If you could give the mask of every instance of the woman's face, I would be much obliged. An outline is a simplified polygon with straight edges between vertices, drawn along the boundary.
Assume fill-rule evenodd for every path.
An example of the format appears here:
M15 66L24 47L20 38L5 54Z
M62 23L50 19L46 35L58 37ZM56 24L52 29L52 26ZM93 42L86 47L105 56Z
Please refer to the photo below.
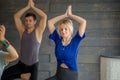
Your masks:
M61 24L59 27L59 29L60 35L64 38L66 38L72 35L71 34L69 27L68 28L65 24Z

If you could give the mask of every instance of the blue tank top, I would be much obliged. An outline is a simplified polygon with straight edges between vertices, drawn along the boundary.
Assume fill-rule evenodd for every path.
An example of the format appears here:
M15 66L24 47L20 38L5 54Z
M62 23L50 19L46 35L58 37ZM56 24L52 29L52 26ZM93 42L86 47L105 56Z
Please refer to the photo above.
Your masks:
M24 31L22 36L21 43L20 56L20 62L21 60L24 64L28 65L32 65L37 62L39 61L39 52L40 44L37 40L35 33L35 29L33 32L29 33L26 32L28 31Z

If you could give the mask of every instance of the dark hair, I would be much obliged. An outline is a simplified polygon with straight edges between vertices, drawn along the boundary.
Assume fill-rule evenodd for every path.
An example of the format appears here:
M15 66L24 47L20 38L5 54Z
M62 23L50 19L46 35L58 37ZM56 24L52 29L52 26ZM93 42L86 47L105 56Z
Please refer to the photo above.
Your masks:
M24 16L27 17L32 16L35 21L36 19L36 15L33 13L28 13Z

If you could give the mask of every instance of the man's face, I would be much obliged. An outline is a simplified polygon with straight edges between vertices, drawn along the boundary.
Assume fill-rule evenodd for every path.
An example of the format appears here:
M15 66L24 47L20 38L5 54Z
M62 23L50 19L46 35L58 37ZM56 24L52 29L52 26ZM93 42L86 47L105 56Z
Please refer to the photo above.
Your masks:
M29 17L25 17L25 26L28 28L34 27L36 23L36 19L35 21L32 16L27 16Z

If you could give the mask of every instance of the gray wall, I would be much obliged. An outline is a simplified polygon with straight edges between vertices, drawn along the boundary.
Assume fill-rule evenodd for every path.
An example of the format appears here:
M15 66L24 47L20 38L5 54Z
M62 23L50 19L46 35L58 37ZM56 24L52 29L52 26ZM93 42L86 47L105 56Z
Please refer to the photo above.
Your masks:
M86 38L82 41L81 46L79 50L78 60L79 72L79 80L100 80L100 69L99 64L100 66L99 57L100 55L113 56L119 56L120 54L120 0L34 0L37 7L42 9L48 16L48 20L49 19L53 17L64 13L67 6L67 5L72 4L73 6L73 13L83 17L87 20L87 27L86 34ZM19 52L20 46L20 42L18 33L15 27L14 21L13 18L13 14L19 10L20 9L27 5L27 0L0 0L0 24L5 24L7 28L6 36L11 42L14 45L18 52ZM39 80L43 80L46 78L55 74L56 66L56 62L54 54L54 43L50 40L48 38L49 34L48 29L47 27L44 33L42 42L40 50L40 57L39 76ZM77 30L79 25L74 21L75 31ZM31 11L33 10L28 10Z

